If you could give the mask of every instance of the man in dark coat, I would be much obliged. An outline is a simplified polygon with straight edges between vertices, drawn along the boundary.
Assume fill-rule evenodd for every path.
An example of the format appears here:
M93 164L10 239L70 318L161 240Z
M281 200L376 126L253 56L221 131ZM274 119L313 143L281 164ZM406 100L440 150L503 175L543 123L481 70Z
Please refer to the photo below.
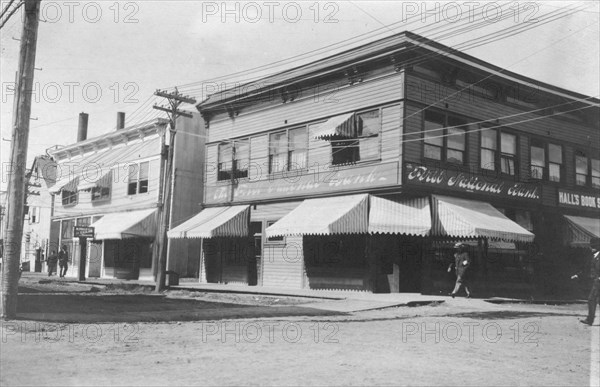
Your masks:
M471 259L467 251L467 248L465 244L459 242L454 245L456 251L454 255L455 262L449 265L448 272L451 272L453 264L456 272L456 282L453 291L449 294L454 298L462 286L464 286L467 296L467 298L470 298L471 294L468 283L468 274L471 264Z
M600 238L592 238L590 242L591 252L590 277L592 281L592 287L588 299L588 317L585 319L579 321L590 326L594 323L596 309L596 305L600 304ZM572 279L578 278L580 274L575 274Z
M51 274L56 272L57 263L58 261L58 257L55 250L54 249L48 257L47 263L48 269L48 276L49 276L53 275Z
M58 261L60 269L60 277L64 277L66 275L68 267L68 261L69 257L66 245L63 245L58 255Z

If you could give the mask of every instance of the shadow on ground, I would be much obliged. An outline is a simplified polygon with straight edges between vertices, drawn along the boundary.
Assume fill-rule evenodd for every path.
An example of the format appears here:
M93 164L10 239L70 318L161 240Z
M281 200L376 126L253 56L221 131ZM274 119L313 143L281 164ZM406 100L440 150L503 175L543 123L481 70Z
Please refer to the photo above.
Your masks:
M523 318L527 318L557 316L568 316L570 317L575 316L571 313L559 313L551 312L547 313L541 312L513 311L508 311L504 310L502 311L480 311L464 313L452 314L452 317L469 318L483 320L517 319Z
M25 293L19 295L19 299L17 313L18 319L25 320L72 323L121 322L193 321L269 317L305 316L341 315L340 313L299 306L258 306L189 299L175 299L161 295L139 294L128 295L116 294L96 294L92 293L82 294L53 294Z

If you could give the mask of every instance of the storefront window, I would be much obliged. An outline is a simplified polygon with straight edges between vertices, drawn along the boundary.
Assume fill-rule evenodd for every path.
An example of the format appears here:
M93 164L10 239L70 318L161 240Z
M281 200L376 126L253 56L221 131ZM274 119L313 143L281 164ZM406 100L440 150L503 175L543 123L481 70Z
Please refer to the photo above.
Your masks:
M86 227L90 225L90 217L83 217L81 218L77 218L77 226L79 226Z
M63 220L62 222L61 235L62 239L69 239L73 238L73 234L75 222L74 218L69 220Z

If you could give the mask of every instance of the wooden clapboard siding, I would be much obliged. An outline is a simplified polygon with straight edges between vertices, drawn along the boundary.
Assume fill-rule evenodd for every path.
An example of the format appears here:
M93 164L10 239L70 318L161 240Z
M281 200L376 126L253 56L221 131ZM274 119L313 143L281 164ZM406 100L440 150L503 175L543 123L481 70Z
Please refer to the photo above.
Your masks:
M218 144L210 144L205 146L205 158L206 160L205 165L204 182L205 186L213 186L217 183L218 159Z
M63 206L61 202L61 193L57 194L55 200L55 206L54 219L95 214L101 214L124 211L148 208L155 206L158 202L160 171L160 154L150 159L146 159L142 161L149 161L149 185L147 193L132 195L127 195L128 179L127 172L123 167L125 164L118 166L113 169L113 175L110 199L104 201L92 202L91 197L91 191L79 191L77 204L69 206Z
M257 205L256 208L252 208L251 213L251 221L274 221L278 220L290 212L303 202L301 201L293 201L289 202L275 203L263 205Z
M415 141L423 135L416 135L422 131L422 114L421 109L418 105L407 103L405 105L404 130L403 162L420 162L422 157L422 141Z
M304 275L302 237L286 237L285 244L271 245L265 244L263 252L263 267L262 278L264 287L270 287L298 289L303 287Z
M232 120L228 115L218 115L211 120L208 132L208 142L212 143L228 139L246 136L257 133L328 118L336 115L382 104L402 98L402 73L395 73L388 76L348 86L339 86L333 96L334 100L323 101L320 97L308 97L254 112L242 112ZM331 89L324 94L331 95Z
M582 144L592 143L596 144L600 143L600 131L591 127L562 119L551 117L543 117L539 114L533 113L522 114L512 118L504 119L504 117L526 112L525 110L494 100L483 98L476 93L469 93L465 91L438 103L434 106L479 120L488 120L500 118L500 124L527 133L553 139L557 141L563 141ZM413 74L407 74L407 99L429 105L439 100L440 93L443 97L459 90L457 87L441 86L433 81L417 77ZM422 89L435 90L435 87L450 90L439 93L423 93ZM530 121L512 124L511 121L526 121ZM419 87L411 87L411 85L419 85Z
M400 145L402 134L402 104L397 104L382 108L382 119L381 142L381 159L384 161L398 160L401 156Z

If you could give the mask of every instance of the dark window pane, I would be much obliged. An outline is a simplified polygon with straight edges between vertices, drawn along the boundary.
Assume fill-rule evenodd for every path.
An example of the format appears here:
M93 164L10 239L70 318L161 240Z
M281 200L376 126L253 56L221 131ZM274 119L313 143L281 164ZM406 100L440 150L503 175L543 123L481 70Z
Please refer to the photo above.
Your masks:
M464 129L454 128L449 128L448 131L447 142L448 148L458 150L465 151L465 145L466 133Z
M562 146L553 144L549 144L548 148L549 152L548 156L549 162L555 163L558 164L562 164Z
M442 149L441 147L425 144L424 149L424 157L437 160L441 160L442 154Z
M490 129L486 129L481 132L481 146L484 148L496 150L497 148L497 135L496 130Z
M464 160L464 152L450 149L448 149L447 152L447 161L449 162L462 164Z
M515 169L514 160L512 157L502 156L501 159L501 172L505 174L512 175L516 174L515 173Z
M489 170L495 170L495 153L493 150L483 149L481 151L481 168Z
M508 133L501 133L501 152L506 154L515 155L516 155L516 136Z
M550 163L549 166L549 180L555 182L560 182L561 180L561 166L557 164Z
M137 192L137 182L133 182L128 184L128 195L135 195Z

